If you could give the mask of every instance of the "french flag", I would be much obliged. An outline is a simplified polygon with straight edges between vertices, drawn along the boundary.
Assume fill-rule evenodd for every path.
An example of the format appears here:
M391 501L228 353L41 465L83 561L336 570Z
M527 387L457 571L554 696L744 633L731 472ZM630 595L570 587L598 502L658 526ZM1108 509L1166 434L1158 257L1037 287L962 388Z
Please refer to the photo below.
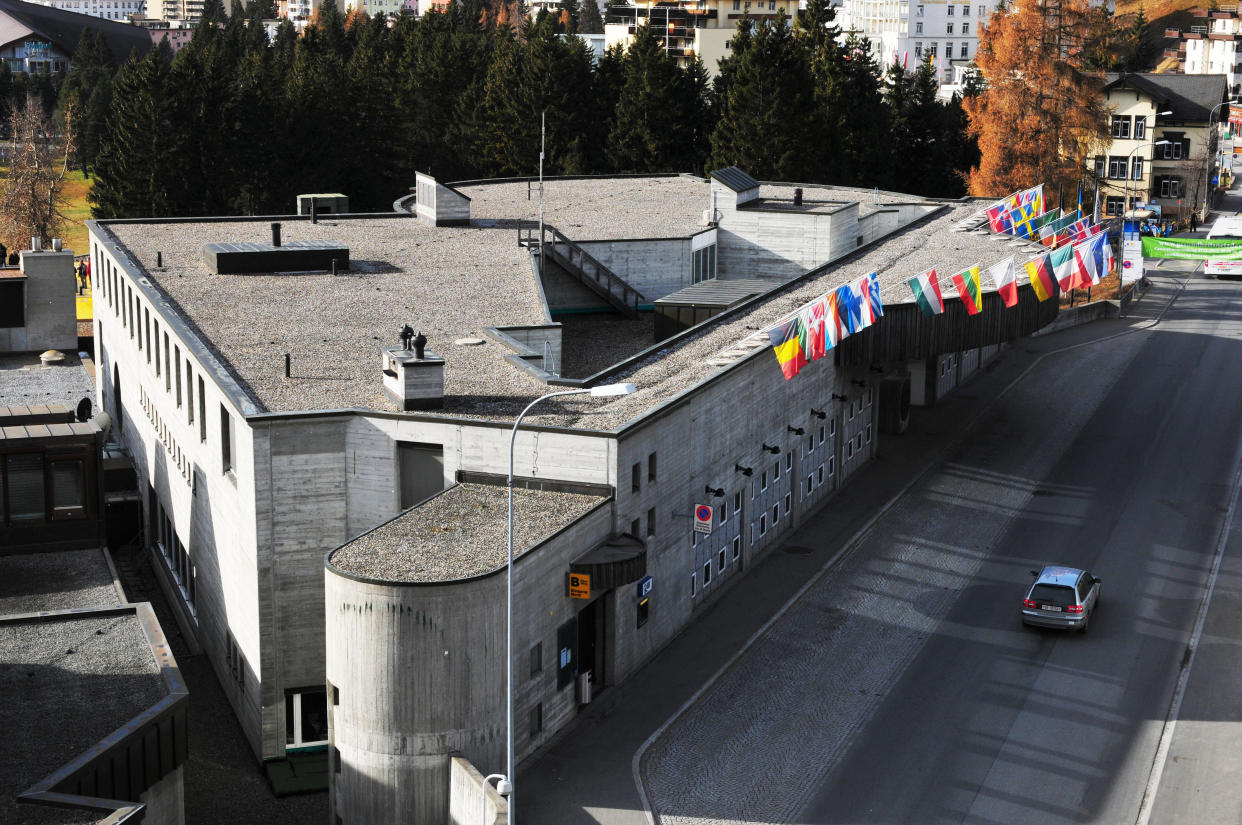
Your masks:
M1075 269L1077 276L1077 287L1084 287L1098 284L1105 271L1106 263L1105 251L1106 241L1106 233L1100 232L1088 238L1074 247Z

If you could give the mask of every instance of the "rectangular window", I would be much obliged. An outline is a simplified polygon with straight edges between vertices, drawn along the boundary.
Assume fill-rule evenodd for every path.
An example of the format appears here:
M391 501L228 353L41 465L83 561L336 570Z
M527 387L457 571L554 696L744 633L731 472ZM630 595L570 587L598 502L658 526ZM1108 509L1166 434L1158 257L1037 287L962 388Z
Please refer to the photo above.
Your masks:
M1105 156L1096 156L1094 160L1094 171L1095 177L1100 178L1105 177L1107 170Z
M924 17L924 5L920 4L916 6L916 17Z
M922 42L915 42L915 56L921 59L923 52L923 46ZM919 25L921 26L921 22Z
M227 473L233 470L233 441L230 415L223 405L220 406L222 472Z
M986 17L987 9L986 5L978 5L978 17Z
M85 517L85 480L84 463L80 460L53 460L51 464L52 474L52 515L54 519L79 518Z
M542 643L541 641L530 647L530 665L529 676L533 678L542 671Z
M174 346L175 380L175 396L177 409L182 407L182 389L181 378L182 372L179 346Z
M1133 135L1134 139L1139 140L1145 139L1146 135L1146 117L1140 116L1135 116L1134 120Z
M647 537L654 537L656 533L656 508L650 508L647 512Z
M965 42L963 42L960 47L960 58L966 58L969 56L968 51L968 44ZM966 34L968 33L967 28L967 24L963 24L963 33Z
M1109 158L1109 179L1125 179L1126 175L1127 161L1126 157L1113 156Z
M641 537L641 527L639 518L631 521L630 528L630 534L636 538Z
M785 468L787 472L792 471L793 456L792 453L787 453L785 461Z
M649 598L643 598L638 603L636 609L636 627L641 628L647 623L649 616Z
M146 360L149 365L151 362L151 324L149 310L144 309L144 328L147 345L146 348Z
M1110 196L1106 198L1105 209L1105 214L1110 216L1121 215L1124 211L1124 197Z
M955 15L955 7L952 5L948 5L946 8L946 15L951 17Z
M946 34L954 34L954 23L949 21L946 25ZM946 50L951 56L951 48L947 48Z
M46 521L45 481L42 454L17 454L6 457L7 480L8 514L10 522L27 521Z
M964 5L962 8L962 17L969 17L971 9L969 5Z
M207 438L206 404L203 378L199 376L198 381L199 426L200 436L200 442L205 442Z
M766 534L767 526L767 517L766 513L761 514L759 528L760 535L762 536Z
M1141 180L1143 177L1143 158L1140 156L1136 156L1131 159L1131 174L1130 176L1132 180Z
M1163 159L1172 160L1181 159L1183 155L1183 146L1181 141L1175 141L1161 147L1157 147L1162 154Z
M691 584L690 590L690 594L692 598L696 595L697 591L697 573L692 571L690 584Z
M632 464L631 483L631 488L632 492L638 492L641 488L641 463L636 463Z
M727 501L721 503L718 510L718 524L724 524L727 520L727 512L728 508Z
M528 727L529 737L533 739L543 730L543 712L542 703L537 703L529 710Z
M791 493L786 493L784 499L784 513L789 514L791 507L791 501L792 497Z
M781 474L781 463L779 459L773 465L773 481L779 481Z
M0 328L20 328L26 326L25 315L25 284L22 280L0 281Z
M772 524L774 528L779 523L780 513L779 504L773 504L771 509L772 517Z
M648 475L647 477L649 482L655 482L657 479L657 453L653 452L649 454L648 461Z
M917 21L915 25L915 33L919 34L923 34L923 21Z
M154 359L155 373L158 378L161 374L161 361L159 351L159 344L161 336L158 318L154 323L154 339L155 357Z
M315 746L328 743L328 735L326 687L304 688L287 692L285 699L286 741L287 747Z
M733 0L733 10L737 11L740 10L740 4L741 0Z
M194 422L194 414L193 377L191 361L185 361L186 371L186 401L187 417L188 423L192 425Z
M725 570L726 564L726 550L723 548L718 551L717 566L717 572L721 573Z
M934 42L929 44L929 48L931 56L935 57L938 53L938 43Z
M1129 139L1131 132L1131 125L1132 121L1130 116L1124 116L1114 115L1112 118L1112 137L1115 139Z
M246 680L246 665L245 660L235 639L230 632L226 632L226 661L234 685L244 692Z
M740 512L741 508L741 493L735 493L734 502L734 512L736 513Z
M740 536L735 536L732 541L732 558L736 561L740 555L740 549L741 543Z
M171 362L169 336L165 332L163 340L164 361L165 387L166 391L171 391Z
M703 580L704 588L711 583L712 567L710 559L704 563L702 568L703 574Z

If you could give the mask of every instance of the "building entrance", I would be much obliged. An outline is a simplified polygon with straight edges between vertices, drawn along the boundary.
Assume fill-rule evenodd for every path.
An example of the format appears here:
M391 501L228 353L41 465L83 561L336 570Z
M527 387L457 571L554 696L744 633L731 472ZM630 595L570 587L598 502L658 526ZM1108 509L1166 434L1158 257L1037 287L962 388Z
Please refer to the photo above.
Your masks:
M590 671L592 698L604 690L610 682L612 623L612 606L615 602L615 592L611 590L600 595L580 611L577 618L577 653L580 673Z

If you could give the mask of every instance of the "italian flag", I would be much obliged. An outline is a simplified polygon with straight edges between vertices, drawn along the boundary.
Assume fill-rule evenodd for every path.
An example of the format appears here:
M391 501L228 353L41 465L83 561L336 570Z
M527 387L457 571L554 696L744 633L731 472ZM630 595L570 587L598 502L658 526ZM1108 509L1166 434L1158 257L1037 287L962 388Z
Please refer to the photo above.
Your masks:
M908 280L909 284L917 303L923 314L929 317L942 313L944 309L943 300L939 284L939 280L935 269L930 269Z
M1059 248L1048 254L1054 277L1059 285L1062 292L1068 292L1074 288L1074 258L1072 245L1067 245Z
M980 285L980 273L979 266L975 265L952 276L953 281L957 288L963 304L969 315L978 314L982 308L982 295Z
M1018 288L1013 255L1008 259L997 263L989 267L986 271L1005 304L1005 306L1011 308L1017 304L1018 298Z
M1034 291L1039 301L1048 300L1055 292L1053 277L1053 268L1050 254L1043 254L1023 264L1026 270Z

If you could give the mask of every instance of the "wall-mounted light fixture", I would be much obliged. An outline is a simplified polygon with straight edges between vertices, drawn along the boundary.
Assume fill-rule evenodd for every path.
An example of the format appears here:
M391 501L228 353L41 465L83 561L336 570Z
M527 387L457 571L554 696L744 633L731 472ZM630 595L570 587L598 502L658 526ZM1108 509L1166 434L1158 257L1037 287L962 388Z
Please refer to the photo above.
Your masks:
M805 434L805 430L799 427L795 427L791 425L787 425L787 431L796 435L801 436Z
M745 467L739 464L735 464L735 471L742 473L745 476L749 477L753 475L753 469L749 467Z
M810 413L815 417L821 420L825 419L827 415L825 411L814 409L816 408L811 408Z
M775 455L780 453L780 447L778 446L767 445L766 443L762 443L762 449L765 451Z
M832 393L831 396L832 399L844 402L849 401L848 396L841 394L836 393Z
M724 488L714 488L709 485L707 485L705 489L705 494L715 497L723 498L725 494Z

